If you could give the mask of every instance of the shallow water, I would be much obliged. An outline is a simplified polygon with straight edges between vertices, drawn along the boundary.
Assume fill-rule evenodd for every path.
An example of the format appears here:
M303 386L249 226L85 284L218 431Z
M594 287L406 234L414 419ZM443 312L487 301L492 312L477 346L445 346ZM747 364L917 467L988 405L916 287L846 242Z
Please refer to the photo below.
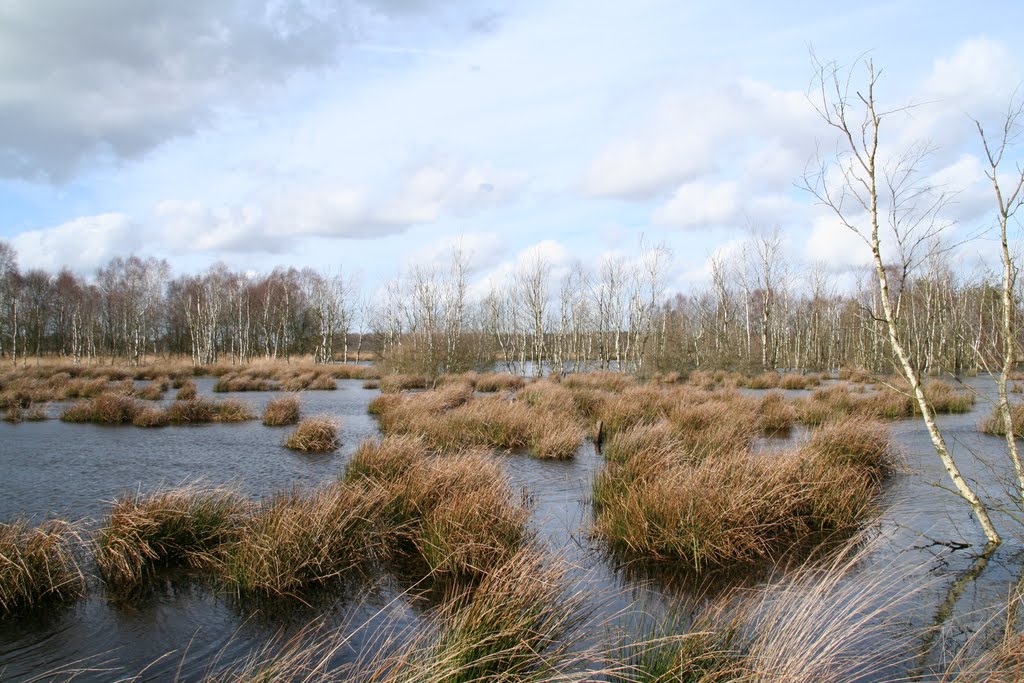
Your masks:
M56 517L96 523L119 494L196 481L211 485L227 484L256 499L292 486L313 486L336 478L361 440L379 434L375 422L365 409L378 392L364 389L360 380L341 380L337 391L301 393L303 415L325 414L341 420L341 449L329 455L299 455L280 446L289 428L266 428L258 422L145 429L47 422L0 425L0 470L3 474L0 521L27 515L36 521ZM370 587L364 583L330 595L308 608L284 610L235 603L208 586L169 577L141 598L119 601L94 584L88 597L70 608L25 619L0 620L0 679L20 680L52 670L76 668L81 660L103 670L83 673L77 680L105 680L144 671L140 680L164 680L181 668L183 680L198 679L214 659L222 663L238 660L276 636L289 637L315 618L352 634L351 646L338 656L351 660L382 623L396 630L416 621L424 605L413 598L409 580L389 574ZM921 639L917 647L933 663L942 647L955 646L1006 601L1008 587L1020 581L1022 541L1010 538L994 555L978 560L977 553L984 540L963 503L934 485L946 477L919 420L892 424L893 436L905 453L910 472L895 479L882 497L887 510L876 526L874 548L850 580L856 581L879 572L897 573L902 577L894 591L917 590L899 615L901 629L919 629L941 620L945 628L933 639ZM524 489L534 507L534 526L540 538L575 566L574 575L599 597L602 611L611 616L636 605L656 612L691 589L661 572L621 572L589 538L591 482L603 461L586 442L572 461L539 461L520 454L497 455L514 487ZM940 418L957 457L966 464L972 451L991 461L993 468L964 468L986 488L997 493L999 480L1009 472L1002 439L978 434L975 424L991 409L982 399L971 413ZM796 429L783 438L765 438L758 446L767 457L806 438L806 430ZM215 394L240 398L259 412L274 392ZM995 393L989 379L970 379L965 383L984 397ZM1008 533L1021 527L999 514L999 526ZM200 394L211 395L212 379L199 379ZM972 543L972 549L951 551L952 541ZM914 670L916 661L899 664L898 671Z

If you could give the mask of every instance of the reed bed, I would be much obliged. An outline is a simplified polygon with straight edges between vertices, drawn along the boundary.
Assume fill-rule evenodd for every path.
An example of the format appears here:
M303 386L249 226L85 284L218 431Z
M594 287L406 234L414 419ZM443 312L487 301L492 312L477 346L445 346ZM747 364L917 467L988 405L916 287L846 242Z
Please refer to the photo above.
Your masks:
M804 390L820 385L820 376L811 374L800 374L790 373L782 376L779 381L779 388L789 390Z
M335 450L338 446L338 431L339 425L337 420L324 416L302 419L284 442L285 447L296 451L321 453Z
M217 554L222 544L235 537L247 506L238 494L228 489L205 489L194 486L181 489L159 491L145 497L137 495L125 496L114 502L109 516L98 531L95 544L95 561L100 574L108 585L117 589L129 589L138 585L151 574L156 567L182 565L198 569L209 568L217 565Z
M279 426L295 424L299 421L300 415L300 401L298 396L292 395L272 399L266 403L262 418L262 424L269 426Z
M28 611L43 604L74 600L84 595L86 587L85 577L75 555L75 548L80 541L78 529L65 522L53 521L34 527L25 520L18 520L11 523L0 523L0 617Z

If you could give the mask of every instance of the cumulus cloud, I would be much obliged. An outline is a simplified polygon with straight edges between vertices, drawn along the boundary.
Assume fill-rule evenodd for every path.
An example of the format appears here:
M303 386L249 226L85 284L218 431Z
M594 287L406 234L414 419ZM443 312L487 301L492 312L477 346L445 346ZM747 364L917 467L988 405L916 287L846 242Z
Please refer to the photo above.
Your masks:
M788 183L791 175L787 170L794 160L802 164L813 149L815 131L820 128L820 122L802 92L781 90L755 81L740 81L702 92L676 93L661 100L648 123L631 135L612 143L597 155L585 172L583 187L590 195L636 199L659 195L683 183L715 172L749 155L772 158L776 163L775 173L782 174Z
M135 0L53 1L10 0L0 4L0 175L62 181L70 178L83 163L97 159L130 159L139 157L171 138L191 133L211 123L221 109L242 106L251 109L298 72L330 66L337 62L340 48L362 39L381 23L427 12L427 4L408 0L354 0L350 2L307 0L207 0L200 2L139 2Z
M131 253L144 245L143 237L138 225L127 215L119 213L109 213L92 216L82 217L51 228L23 232L12 238L11 243L18 253L19 263L24 269L41 268L54 272L66 266L81 273L88 273L103 265L114 255Z

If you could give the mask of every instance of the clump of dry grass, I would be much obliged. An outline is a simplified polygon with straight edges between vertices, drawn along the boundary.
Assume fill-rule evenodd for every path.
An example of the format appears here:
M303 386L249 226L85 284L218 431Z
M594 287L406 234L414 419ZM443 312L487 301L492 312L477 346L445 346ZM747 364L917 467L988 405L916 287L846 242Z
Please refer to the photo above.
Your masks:
M279 389L278 384L265 378L255 376L252 374L243 374L229 373L219 377L212 390L217 393L238 392L251 392L274 391Z
M483 454L473 453L438 458L430 455L423 441L409 436L391 436L380 442L369 441L362 443L346 470L345 481L349 483L367 482L384 487L389 491L389 503L379 511L406 545L415 549L433 571L456 576L481 576L521 547L526 540L529 510L522 499L513 492L499 466Z
M332 418L322 416L318 417L302 419L284 442L284 447L304 452L327 452L335 450L338 445L338 422Z
M141 406L132 418L132 424L138 427L161 427L168 425L168 419L166 411L150 406Z
M902 470L903 466L893 449L888 430L882 423L869 418L852 417L841 421L828 423L816 429L806 447L814 457L829 467L851 467L868 474L876 483Z
M327 365L324 369L337 379L379 379L380 375L380 371L376 366L370 365L364 365L349 363Z
M24 414L24 419L27 421L34 422L45 421L49 419L48 406L47 404L33 404Z
M478 375L475 379L475 387L476 391L492 393L502 391L517 391L523 388L526 384L525 379L521 376L508 373L487 373Z
M566 577L568 566L532 548L525 548L495 568L474 588L466 589L442 605L432 617L433 624L429 630L438 633L432 640L413 639L410 645L382 661L378 659L359 672L358 679L369 681L413 682L444 681L463 683L474 681L531 681L574 680L581 677L581 672L572 670L578 663L577 643L584 637L589 615L582 592L568 593Z
M4 421L10 423L14 424L22 422L24 418L24 412L20 404L12 402L7 408L4 414Z
M255 594L293 598L307 588L334 580L376 558L387 555L388 533L381 530L376 520L385 496L379 488L342 484L332 484L310 492L299 490L279 494L262 503L245 519L234 540L225 547L219 569L230 590L240 595Z
M95 553L96 565L105 581L114 588L130 588L141 583L156 566L185 565L195 568L208 568L215 565L220 546L235 537L246 507L241 497L231 490L188 487L181 489L159 491L148 496L125 496L114 503L110 515L97 533Z
M142 400L153 401L158 401L162 399L164 393L169 387L169 382L165 379L159 379L151 382L142 388L135 392L135 395Z
M980 432L992 435L1005 436L1006 434L1005 424L998 406L994 406L989 415L979 423L978 428ZM1015 404L1010 406L1011 423L1014 435L1018 438L1024 438L1024 404Z
M566 388L573 389L581 388L594 389L616 393L620 393L630 387L636 386L636 378L630 374L619 372L601 371L599 372L575 373L567 375L562 383Z
M197 385L192 379L186 379L179 384L176 388L178 389L175 398L180 401L193 399L197 397Z
M759 409L762 429L768 432L778 432L790 429L798 418L797 408L780 392L774 391L768 393L762 398Z
M751 389L771 389L778 388L781 380L780 375L776 372L769 372L751 377L747 383L747 387Z
M140 405L134 398L119 393L107 392L98 395L93 398L80 401L65 409L59 418L63 421L81 423L89 422L104 424L130 424L141 409Z
M62 387L64 397L68 399L79 398L90 398L98 395L106 390L108 382L105 377L91 379L81 378L77 378L67 381Z
M578 422L564 412L558 412L531 405L524 401L510 401L498 396L472 398L472 389L467 385L445 384L438 390L415 395L392 398L385 394L371 402L370 411L379 415L381 428L386 434L408 434L421 437L437 452L455 452L476 448L525 449L538 458L572 458L584 438L584 433Z
M314 371L300 373L283 378L281 384L283 390L292 392L308 390L334 390L337 388L335 378L326 372Z
M34 527L23 519L9 523L0 523L0 616L26 611L48 602L73 600L84 595L86 588L85 577L75 557L75 548L80 540L77 530L67 522L53 521Z
M593 498L597 516L593 531L624 555L659 560L682 560L698 571L708 568L772 561L793 547L809 541L821 533L851 534L871 511L871 502L884 478L898 469L884 426L860 417L823 427L804 449L768 460L749 452L751 423L756 430L757 420L736 419L728 403L720 400L679 408L690 416L636 424L611 436L604 453L609 461L595 480Z
M386 393L392 393L404 390L415 389L425 389L428 385L428 381L426 377L422 375L395 374L381 377L379 387L381 392Z
M237 422L250 420L256 418L249 406L244 402L231 398L220 401L216 401L202 397L188 400L179 400L172 403L165 409L165 415L168 422L175 425L188 424L197 424L213 422Z
M295 424L299 421L300 413L300 401L298 396L292 395L272 399L266 404L262 418L262 423L267 426L278 426Z
M820 380L819 376L810 374L800 374L790 373L782 376L779 381L779 387L783 389L792 390L801 390L810 388L820 384Z

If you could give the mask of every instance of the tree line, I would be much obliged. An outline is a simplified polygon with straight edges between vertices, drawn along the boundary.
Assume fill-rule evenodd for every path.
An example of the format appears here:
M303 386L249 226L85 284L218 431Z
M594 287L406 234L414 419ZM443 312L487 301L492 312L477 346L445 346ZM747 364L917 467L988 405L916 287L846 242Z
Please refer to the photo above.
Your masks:
M710 284L688 292L671 291L672 255L666 247L643 245L637 258L608 257L591 269L579 263L559 268L540 255L522 264L509 279L471 295L469 255L455 248L447 265L414 265L371 296L352 274L280 267L267 274L238 273L219 263L198 274L174 275L167 261L133 256L114 258L88 278L66 270L19 269L15 249L0 241L0 357L13 364L37 356L57 356L75 363L124 362L137 365L159 356L182 355L199 365L311 356L318 362L346 362L370 353L396 370L431 374L498 367L525 375L553 368L567 373L592 368L648 373L713 368L759 371L779 369L818 371L850 366L883 373L893 368L877 281L866 269L852 286L839 287L837 277L822 265L805 267L785 262L781 231L752 232L735 254L709 258ZM964 372L999 366L1004 339L1002 286L996 273L965 275L956 269L937 240L913 267L888 266L890 298L898 308L900 331L920 372Z

